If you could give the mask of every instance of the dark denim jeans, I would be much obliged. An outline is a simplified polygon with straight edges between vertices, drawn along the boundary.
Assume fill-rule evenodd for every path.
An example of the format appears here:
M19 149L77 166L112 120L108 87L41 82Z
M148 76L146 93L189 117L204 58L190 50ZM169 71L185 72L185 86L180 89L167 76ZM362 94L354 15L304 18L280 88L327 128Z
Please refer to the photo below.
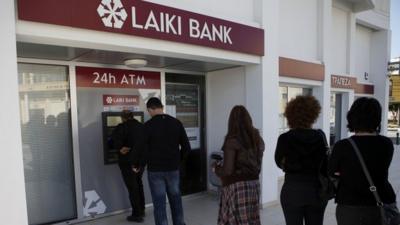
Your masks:
M170 205L173 223L175 225L185 225L184 220L182 203L180 189L180 179L179 172L177 169L176 171L158 172L154 172L148 171L148 179L151 192L154 209L154 217L156 225L168 225L167 215L166 210L166 194L168 197L169 203Z

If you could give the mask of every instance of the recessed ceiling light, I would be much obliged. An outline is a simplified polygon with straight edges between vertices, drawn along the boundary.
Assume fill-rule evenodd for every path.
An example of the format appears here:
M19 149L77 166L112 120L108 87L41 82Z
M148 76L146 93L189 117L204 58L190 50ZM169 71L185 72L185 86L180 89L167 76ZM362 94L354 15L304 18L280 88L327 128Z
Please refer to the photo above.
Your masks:
M144 67L147 65L147 60L145 59L128 59L124 61L124 64L129 67L133 68L137 68Z

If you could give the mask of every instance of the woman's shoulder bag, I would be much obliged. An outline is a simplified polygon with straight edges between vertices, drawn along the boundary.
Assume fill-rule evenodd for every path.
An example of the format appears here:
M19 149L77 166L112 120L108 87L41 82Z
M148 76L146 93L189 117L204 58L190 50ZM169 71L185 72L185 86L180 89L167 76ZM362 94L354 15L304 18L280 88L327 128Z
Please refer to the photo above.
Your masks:
M319 192L319 196L322 200L327 201L335 197L337 184L337 180L335 178L329 177L327 172L328 162L329 157L331 152L325 135L323 131L321 130L317 130L320 134L321 135L324 142L325 149L325 153L324 157L319 166L318 173L319 185L320 183Z

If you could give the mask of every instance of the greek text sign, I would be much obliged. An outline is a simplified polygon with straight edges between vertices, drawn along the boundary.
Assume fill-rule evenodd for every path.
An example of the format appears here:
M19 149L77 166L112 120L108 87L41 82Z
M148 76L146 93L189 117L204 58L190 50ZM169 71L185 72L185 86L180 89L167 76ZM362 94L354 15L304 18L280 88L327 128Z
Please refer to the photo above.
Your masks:
M334 88L353 89L354 89L355 93L362 94L373 94L374 92L374 85L366 84L362 84L357 82L357 78L353 77L335 75L331 75L331 87Z
M331 86L335 88L339 88L354 89L357 83L357 82L356 78L343 76L332 75L331 78Z
M148 89L160 89L161 85L160 76L160 72L144 71L129 70L117 69L101 68L85 67L76 67L76 81L78 87L89 87L96 88L94 87L105 88L125 88Z
M18 0L18 11L19 19L37 22L67 26L109 32L127 34L131 35L176 42L210 47L262 56L264 55L264 30L258 28L232 22L183 10L139 0L87 0L83 1L79 0Z

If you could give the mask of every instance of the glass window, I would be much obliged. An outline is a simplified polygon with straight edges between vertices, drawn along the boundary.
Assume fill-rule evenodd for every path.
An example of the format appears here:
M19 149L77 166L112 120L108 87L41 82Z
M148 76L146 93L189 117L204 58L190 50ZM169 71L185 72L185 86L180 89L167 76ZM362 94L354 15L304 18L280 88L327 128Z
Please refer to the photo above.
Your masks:
M68 67L62 66L38 65L35 64L18 64L21 119L21 125L26 192L29 224L44 224L76 218L75 184L74 180L70 112L69 85Z
M175 106L175 117L181 121L185 128L194 127L199 127L199 89L198 85L174 84L166 84L167 93L166 98L166 102L168 106Z
M285 119L284 113L287 103L292 99L299 95L312 95L312 89L310 88L295 87L285 86L280 86L280 108L279 117L280 125L279 132L280 134L287 131L289 129L286 118Z
M182 84L166 83L166 95L167 113L175 117L181 121L186 130L192 149L200 149L200 112L200 107L199 86L192 84Z
M340 93L331 93L330 102L330 145L332 145L341 139L342 134L341 136L342 108L342 94Z

